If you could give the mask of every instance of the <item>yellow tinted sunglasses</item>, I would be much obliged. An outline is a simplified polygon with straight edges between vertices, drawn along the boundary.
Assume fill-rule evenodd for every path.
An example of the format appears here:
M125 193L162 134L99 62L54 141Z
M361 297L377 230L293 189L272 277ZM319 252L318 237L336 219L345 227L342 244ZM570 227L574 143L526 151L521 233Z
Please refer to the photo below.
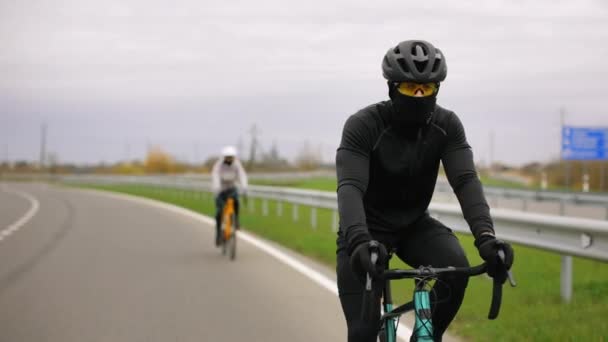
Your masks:
M438 83L426 83L420 84L422 83L406 82L402 82L397 85L397 90L402 94L408 96L424 96L422 97L430 96L436 93L439 87Z

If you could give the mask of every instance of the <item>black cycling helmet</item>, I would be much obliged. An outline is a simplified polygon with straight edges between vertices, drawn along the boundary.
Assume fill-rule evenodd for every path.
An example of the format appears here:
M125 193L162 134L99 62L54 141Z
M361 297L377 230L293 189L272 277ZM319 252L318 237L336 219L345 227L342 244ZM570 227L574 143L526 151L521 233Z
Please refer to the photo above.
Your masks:
M438 83L444 80L447 74L447 67L445 58L440 50L434 47L431 43L421 40L408 40L400 43L395 47L388 50L383 60L382 65L383 76L389 81L398 83L403 82L429 83L434 82Z

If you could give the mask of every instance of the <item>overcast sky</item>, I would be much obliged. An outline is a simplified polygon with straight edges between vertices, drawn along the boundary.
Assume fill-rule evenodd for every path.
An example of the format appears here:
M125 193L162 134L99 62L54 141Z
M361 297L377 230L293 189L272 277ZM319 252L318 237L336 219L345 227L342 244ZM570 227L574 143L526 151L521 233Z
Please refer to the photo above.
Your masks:
M144 157L147 145L158 145L181 159L192 161L216 154L223 145L249 141L248 128L255 122L260 129L260 140L266 149L275 141L283 155L294 156L306 141L320 147L327 162L333 159L345 118L363 107L388 98L380 66L384 53L403 39L426 39L442 49L447 60L448 75L440 90L438 103L456 112L463 122L478 161L490 158L490 134L494 134L494 159L515 164L554 158L559 155L559 108L566 108L566 124L608 127L608 111L606 99L608 72L608 2L599 0L473 1L317 1L250 1L58 0L54 1L0 0L0 158L38 160L41 123L48 123L48 149L58 155L59 160L86 163Z

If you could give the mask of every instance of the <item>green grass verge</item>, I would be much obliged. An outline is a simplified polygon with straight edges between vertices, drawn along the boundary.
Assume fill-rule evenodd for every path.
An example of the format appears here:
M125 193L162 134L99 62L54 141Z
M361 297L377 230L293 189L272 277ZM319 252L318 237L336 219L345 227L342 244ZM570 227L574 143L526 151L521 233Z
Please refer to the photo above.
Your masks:
M471 278L463 305L451 328L451 332L472 341L608 341L608 264L578 258L574 258L574 295L571 303L563 304L560 298L560 256L555 254L515 245L516 259L513 271L518 282L518 288L505 287L502 310L497 321L490 321L486 318L490 302L491 282L484 277ZM254 200L254 209L242 208L242 223L247 230L314 258L331 266L335 266L335 234L331 229L333 214L328 210L317 210L318 228L311 229L310 208L297 206L298 220L294 221L292 215L293 206L282 204L282 215L278 216L277 202L268 201L268 216L261 215L262 205L260 200ZM88 186L93 188L121 192L166 201L211 216L215 210L211 195L173 190L162 190L139 186ZM472 265L481 262L470 236L458 235ZM395 300L404 301L412 294L412 282L400 281L394 286ZM392 267L405 267L401 262L393 262Z
M296 188L309 189L328 191L336 191L337 185L336 177L313 177L311 178L301 179L279 180L256 179L252 179L250 183L257 185L279 186ZM523 189L528 189L533 190L536 188L531 188L519 183L512 182L484 177L481 177L481 182L486 186Z
M536 188L520 183L492 178L481 175L480 180L484 186L497 187L515 189L536 190Z
M310 178L282 180L254 179L249 180L251 184L259 185L276 186L318 190L329 191L335 191L337 186L336 177L314 177Z

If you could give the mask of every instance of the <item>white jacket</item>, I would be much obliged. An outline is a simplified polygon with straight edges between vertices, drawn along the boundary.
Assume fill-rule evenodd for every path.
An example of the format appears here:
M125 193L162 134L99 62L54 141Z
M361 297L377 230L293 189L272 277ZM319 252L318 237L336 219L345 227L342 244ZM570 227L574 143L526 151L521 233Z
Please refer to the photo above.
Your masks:
M247 176L243 167L239 160L235 159L231 165L225 164L221 158L213 166L211 175L212 177L212 190L216 195L225 190L234 187L238 187L240 191L246 191L248 186L248 181Z

